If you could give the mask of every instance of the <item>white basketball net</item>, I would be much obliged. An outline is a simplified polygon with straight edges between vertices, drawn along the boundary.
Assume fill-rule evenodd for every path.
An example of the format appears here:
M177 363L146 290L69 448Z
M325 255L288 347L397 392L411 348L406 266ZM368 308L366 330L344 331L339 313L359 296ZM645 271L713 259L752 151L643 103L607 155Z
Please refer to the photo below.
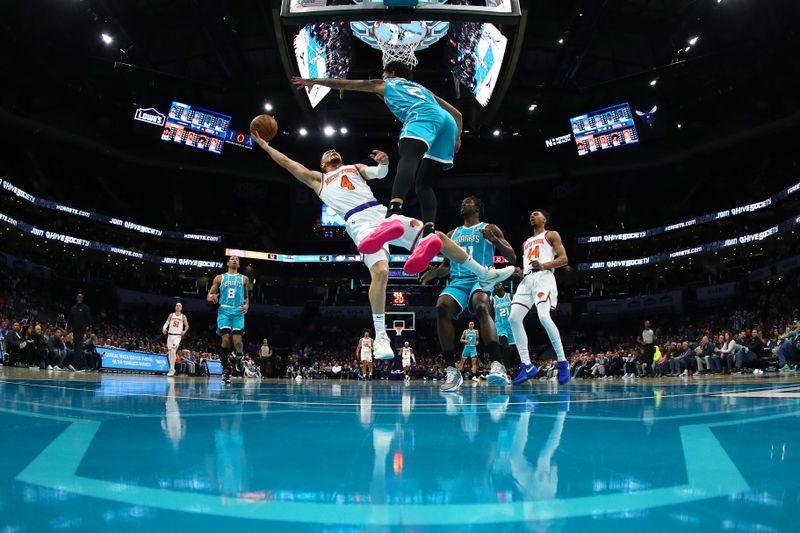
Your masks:
M383 40L376 35L376 40L382 52L382 63L384 67L389 63L393 61L399 61L411 68L417 67L418 61L414 54L419 42L403 43L393 43Z

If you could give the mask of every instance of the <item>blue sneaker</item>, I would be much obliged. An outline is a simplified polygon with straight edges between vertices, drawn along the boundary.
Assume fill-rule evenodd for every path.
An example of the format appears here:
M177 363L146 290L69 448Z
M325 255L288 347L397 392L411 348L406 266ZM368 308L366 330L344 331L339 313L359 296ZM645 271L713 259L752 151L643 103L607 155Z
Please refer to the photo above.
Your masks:
M532 364L527 365L521 362L517 376L512 380L512 384L516 385L534 377L539 371L538 367Z
M558 375L558 384L563 385L570 381L571 375L569 366L569 362L567 360L557 361Z

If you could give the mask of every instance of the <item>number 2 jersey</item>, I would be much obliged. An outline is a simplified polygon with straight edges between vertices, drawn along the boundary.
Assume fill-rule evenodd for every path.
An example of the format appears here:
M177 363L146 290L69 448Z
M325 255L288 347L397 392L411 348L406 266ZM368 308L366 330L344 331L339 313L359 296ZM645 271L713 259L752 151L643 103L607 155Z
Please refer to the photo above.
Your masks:
M385 80L384 101L389 110L405 125L413 108L416 112L422 112L428 107L434 107L437 111L441 109L433 94L426 88L412 81L396 77Z

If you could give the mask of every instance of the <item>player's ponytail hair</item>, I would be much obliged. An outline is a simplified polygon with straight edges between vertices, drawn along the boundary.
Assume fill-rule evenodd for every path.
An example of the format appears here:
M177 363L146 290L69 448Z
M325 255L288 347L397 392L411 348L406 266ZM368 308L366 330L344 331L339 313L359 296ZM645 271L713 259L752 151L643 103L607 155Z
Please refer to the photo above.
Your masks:
M411 67L404 63L400 61L391 61L385 65L382 72L393 72L395 76L409 80L413 79L412 78L412 72Z

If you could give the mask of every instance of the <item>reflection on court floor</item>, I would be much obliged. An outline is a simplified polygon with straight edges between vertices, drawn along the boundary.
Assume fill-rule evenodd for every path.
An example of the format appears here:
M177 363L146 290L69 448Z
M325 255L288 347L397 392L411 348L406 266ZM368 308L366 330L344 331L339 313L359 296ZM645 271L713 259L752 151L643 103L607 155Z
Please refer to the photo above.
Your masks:
M404 530L662 531L676 528L698 530L790 531L796 523L793 507L800 497L800 460L796 451L800 436L798 379L619 384L577 382L564 387L538 383L506 390L480 385L466 387L458 394L443 395L429 384L320 382L240 382L224 388L217 380L189 380L109 375L54 379L37 372L5 370L0 376L3 463L0 467L0 512L5 531L81 530L161 530L176 528L309 531Z

